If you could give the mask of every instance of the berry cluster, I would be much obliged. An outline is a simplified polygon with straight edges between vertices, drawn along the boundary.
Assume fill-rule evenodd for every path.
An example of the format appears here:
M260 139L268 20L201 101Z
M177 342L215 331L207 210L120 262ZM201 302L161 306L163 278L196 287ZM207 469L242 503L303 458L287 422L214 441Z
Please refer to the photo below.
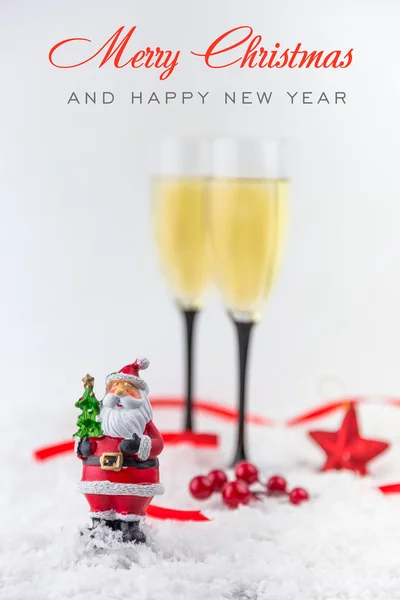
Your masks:
M231 508L237 508L240 504L247 505L252 499L256 500L263 496L268 496L287 495L291 503L296 505L308 499L309 495L305 489L299 487L292 489L289 493L287 490L287 483L285 479L279 475L275 475L269 478L267 482L263 483L260 481L257 467L250 462L244 461L237 464L235 468L235 472L236 480L229 482L227 476L223 470L213 470L206 476L196 476L190 481L189 490L192 496L200 501L209 498L213 493L221 493L223 503ZM258 482L265 489L262 491L252 491L249 486Z

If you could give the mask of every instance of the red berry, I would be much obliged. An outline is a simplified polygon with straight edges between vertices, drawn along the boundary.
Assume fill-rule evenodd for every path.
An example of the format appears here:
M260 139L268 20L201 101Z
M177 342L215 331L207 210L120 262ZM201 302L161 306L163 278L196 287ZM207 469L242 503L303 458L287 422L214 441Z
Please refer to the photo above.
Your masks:
M289 494L289 499L292 504L296 505L301 503L304 501L309 499L309 496L306 490L302 488L298 487L299 488L294 488Z
M211 483L213 491L221 491L223 487L228 480L226 474L221 470L212 470L207 476Z
M213 488L211 482L207 477L203 476L196 476L190 481L189 488L190 492L195 499L202 500L206 499L213 493Z
M267 489L271 492L279 493L283 493L282 494L286 492L287 484L286 480L282 477L278 475L273 475L275 476L270 477L266 485Z
M242 461L237 464L235 468L235 474L238 480L242 480L249 484L255 483L258 479L258 470L256 466L251 463L246 461Z
M224 485L222 492L222 498L224 503L231 508L237 508L241 504L248 504L251 498L251 493L248 486L246 482L242 481L235 481L233 482L229 482Z

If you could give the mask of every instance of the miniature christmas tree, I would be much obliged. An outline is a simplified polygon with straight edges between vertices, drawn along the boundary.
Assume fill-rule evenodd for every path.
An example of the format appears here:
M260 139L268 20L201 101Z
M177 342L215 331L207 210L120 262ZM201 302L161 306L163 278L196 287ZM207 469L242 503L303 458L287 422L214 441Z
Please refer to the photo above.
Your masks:
M99 402L96 398L93 391L94 382L94 378L87 374L82 380L85 388L82 398L75 403L75 407L79 408L81 411L77 421L78 430L73 437L78 438L99 437L103 435L101 424L97 419L97 418L100 413L100 407Z

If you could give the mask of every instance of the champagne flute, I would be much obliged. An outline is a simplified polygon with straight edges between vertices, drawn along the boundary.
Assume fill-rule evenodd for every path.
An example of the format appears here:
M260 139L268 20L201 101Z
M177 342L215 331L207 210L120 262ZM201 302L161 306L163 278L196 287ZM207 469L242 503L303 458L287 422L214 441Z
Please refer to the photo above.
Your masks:
M194 331L196 316L202 307L205 290L210 280L210 266L205 214L207 165L209 154L208 144L203 140L187 138L166 138L159 142L156 153L157 172L152 183L154 229L160 260L165 275L184 319L186 335L186 412L184 428L186 432L193 432L193 353Z
M216 280L229 314L236 327L239 350L239 415L236 451L233 464L246 459L245 419L246 407L246 380L249 344L254 324L260 320L262 305L268 297L280 264L287 217L289 184L283 168L281 145L277 142L258 139L228 139L214 140L212 156L212 172L208 189L208 213L212 258Z

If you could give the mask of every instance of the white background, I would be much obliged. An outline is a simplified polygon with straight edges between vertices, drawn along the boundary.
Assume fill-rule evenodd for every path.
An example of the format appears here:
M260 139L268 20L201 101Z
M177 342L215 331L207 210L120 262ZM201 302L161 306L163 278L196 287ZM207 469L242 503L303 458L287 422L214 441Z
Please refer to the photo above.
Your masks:
M293 184L290 228L282 274L253 338L249 407L268 416L289 415L327 399L319 388L327 374L341 378L345 392L400 394L399 353L400 326L399 231L400 209L398 182L400 125L399 102L398 27L400 7L394 0L377 1L255 0L248 2L221 0L150 2L93 0L60 2L2 0L0 8L1 79L0 110L0 286L0 379L7 389L1 399L44 411L51 440L53 423L66 414L65 434L72 433L82 376L88 371L97 378L97 393L102 396L104 375L143 355L152 360L146 378L154 395L182 392L182 324L159 271L150 222L148 140L156 135L185 133L209 135L260 134L290 137L292 144L290 167ZM237 25L252 25L269 49L279 40L282 46L329 50L354 48L354 62L349 69L209 69L189 51L203 51L218 35ZM157 70L115 69L110 63L98 70L95 60L80 69L60 70L49 65L47 54L54 43L69 37L89 37L98 48L121 26L138 26L130 45L134 52L146 46L181 49L181 62L167 82L159 82ZM234 405L236 396L236 347L234 334L215 291L210 291L199 325L197 345L197 390L200 397ZM131 106L130 92L210 91L207 104ZM347 105L290 105L285 91L347 92ZM223 91L273 91L271 105L225 106L221 100ZM111 106L66 104L71 92L113 91L117 99Z

